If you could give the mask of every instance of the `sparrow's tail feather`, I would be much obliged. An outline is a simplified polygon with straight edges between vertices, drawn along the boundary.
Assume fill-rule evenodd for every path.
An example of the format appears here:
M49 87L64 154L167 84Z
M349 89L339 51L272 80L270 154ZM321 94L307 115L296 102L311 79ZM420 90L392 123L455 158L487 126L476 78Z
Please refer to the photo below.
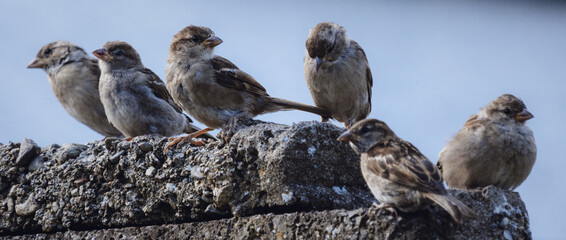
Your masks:
M313 106L296 102L288 100L273 97L269 97L269 101L275 105L279 107L279 110L294 109L308 112L319 115L325 119L327 119L331 117L331 115L329 111L323 108Z
M477 218L476 212L454 197L449 195L445 195L430 193L425 196L430 199L439 205L449 213L456 222L462 223L464 217L469 218Z

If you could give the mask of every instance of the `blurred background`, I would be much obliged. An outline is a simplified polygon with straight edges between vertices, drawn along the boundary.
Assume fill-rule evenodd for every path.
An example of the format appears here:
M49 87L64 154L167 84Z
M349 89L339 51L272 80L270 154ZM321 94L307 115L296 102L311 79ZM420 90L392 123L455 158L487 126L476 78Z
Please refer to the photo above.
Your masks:
M51 90L45 72L40 69L25 69L43 45L56 40L69 40L84 48L89 53L111 40L125 40L137 49L146 67L151 69L163 79L168 49L172 36L188 24L209 26L224 42L216 48L216 54L226 57L258 80L271 95L309 104L313 103L304 79L302 60L305 52L305 42L309 29L321 21L333 21L345 27L349 36L360 44L366 52L374 78L372 118L384 120L401 137L413 143L435 163L439 152L463 125L467 118L501 94L510 93L521 98L535 117L527 123L534 131L538 147L538 160L530 176L517 190L527 205L534 239L558 239L566 236L566 229L564 224L566 189L563 184L566 180L564 154L561 150L566 150L566 96L566 2L532 1L340 1L250 1L240 4L229 1L162 1L158 3L141 1L2 1L0 20L1 42L0 69L4 75L0 92L0 143L19 142L24 138L31 138L43 147L53 143L86 143L104 138L70 117L60 105ZM319 120L316 116L296 111L290 111L259 116L261 120L289 124L300 121Z

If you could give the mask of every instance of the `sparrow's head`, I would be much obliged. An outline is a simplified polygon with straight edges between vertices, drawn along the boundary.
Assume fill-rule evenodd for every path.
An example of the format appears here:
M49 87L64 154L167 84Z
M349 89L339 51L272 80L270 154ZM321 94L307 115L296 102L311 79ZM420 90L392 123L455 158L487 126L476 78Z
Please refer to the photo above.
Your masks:
M103 48L93 51L92 53L103 62L112 69L118 69L143 68L143 65L140 57L136 50L129 44L125 42L119 41L111 41L104 44Z
M513 122L525 123L524 122L534 117L527 109L524 103L518 98L510 94L505 94L490 102L484 109L488 116L496 121Z
M70 42L66 41L56 41L43 46L34 59L30 63L26 68L41 68L47 71L53 67L58 67L63 65L69 62L77 61L84 58L88 58L87 53L81 48Z
M183 55L187 55L188 57L193 58L207 57L212 58L213 56L213 51L214 47L215 47L223 42L219 37L217 37L211 29L206 27L196 26L191 25L183 29L176 34L173 39L170 46L170 54L174 54L179 53Z
M325 61L333 61L339 58L343 50L347 48L348 43L345 29L339 25L331 22L323 22L318 24L310 30L306 43L307 51L310 57L316 59L316 69L318 70Z
M341 135L338 139L340 141L349 142L351 146L356 152L360 153L366 153L373 147L379 143L389 139L390 138L395 136L392 130L383 122L379 120L375 119L364 119L351 126L349 130Z

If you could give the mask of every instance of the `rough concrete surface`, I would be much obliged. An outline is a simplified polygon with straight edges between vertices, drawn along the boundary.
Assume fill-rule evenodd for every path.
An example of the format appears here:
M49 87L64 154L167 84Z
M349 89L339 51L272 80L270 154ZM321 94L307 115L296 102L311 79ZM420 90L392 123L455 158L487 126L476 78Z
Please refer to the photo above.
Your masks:
M39 234L14 237L14 239L122 239L127 238L148 239L475 239L479 240L488 239L531 239L525 208L517 194L494 187L489 187L484 189L471 192L461 192L451 191L460 199L475 209L479 213L479 218L474 220L467 220L460 225L452 221L449 215L438 207L411 214L393 213L386 211L381 211L375 207L350 210L329 210L314 212L299 212L280 214L267 214L191 223L111 229L88 231L69 231L50 234Z
M448 214L438 207L411 214L393 213L370 207L374 200L364 183L359 168L359 156L346 145L335 140L344 130L328 123L304 122L288 126L257 121L246 121L228 142L215 142L199 147L185 145L162 153L167 142L166 138L138 137L130 141L111 138L82 145L78 144L51 145L39 150L32 142L0 144L0 235L9 238L60 238L75 239L79 238L112 239L130 238L151 239L157 238L228 239L364 239L368 238L391 239L529 239L530 235L527 211L518 194L493 187L471 192L452 191L455 195L480 214L480 218L466 221L461 225L454 223ZM35 154L28 153L22 162L20 148Z

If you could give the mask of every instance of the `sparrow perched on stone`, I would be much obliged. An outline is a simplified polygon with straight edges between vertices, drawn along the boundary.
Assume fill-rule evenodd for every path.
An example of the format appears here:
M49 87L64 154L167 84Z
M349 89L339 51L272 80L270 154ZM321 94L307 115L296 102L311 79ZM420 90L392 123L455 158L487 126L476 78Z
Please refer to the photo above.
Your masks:
M223 42L210 28L191 25L183 29L176 34L171 42L166 69L166 80L167 88L177 103L194 118L208 127L202 131L205 132L217 128L226 127L230 133L237 118L252 118L256 115L283 110L295 109L309 112L326 117L331 116L327 110L320 108L269 96L264 87L251 76L223 57L214 55L214 48ZM188 137L197 137L200 132Z
M26 68L43 68L48 75L49 82L56 97L68 113L77 120L86 125L95 131L105 136L122 136L121 132L116 129L108 120L101 102L98 89L99 83L100 71L96 60L89 57L87 53L80 47L68 41L56 41L43 46L37 55Z
M533 133L524 122L534 117L527 109L524 103L518 98L510 94L504 94L496 99L480 110L478 114L472 115L466 122L463 127L439 154L439 160L437 164L448 186L461 189L471 189L493 185L505 189L515 189L527 178L536 160L536 146Z
M348 38L345 29L340 25L330 22L321 22L310 30L306 43L306 53L304 59L304 68L305 78L314 102L316 106L327 109L331 112L331 117L348 127L368 116L371 110L371 100L373 80L371 72L365 52L357 42ZM328 117L322 120L327 121Z
M443 185L441 176L438 170L421 152L410 143L398 137L394 133L384 122L374 119L365 119L353 125L350 130L341 135L338 140L348 142L355 151L361 154L361 168L362 174L368 186L375 197L384 208L393 207L404 212L413 212L425 208L432 201L439 205L449 213L455 221L461 223L464 217L475 218L476 213L457 199L447 193Z
M183 133L192 133L200 129L191 124L192 120L182 113L182 109L174 103L163 82L156 74L149 69L145 68L136 50L126 42L118 41L106 42L103 48L94 51L93 54L100 59L99 63L102 74L100 80L100 96L109 120L127 137L133 137L141 135L174 136ZM202 142L189 139L194 144L202 144Z

